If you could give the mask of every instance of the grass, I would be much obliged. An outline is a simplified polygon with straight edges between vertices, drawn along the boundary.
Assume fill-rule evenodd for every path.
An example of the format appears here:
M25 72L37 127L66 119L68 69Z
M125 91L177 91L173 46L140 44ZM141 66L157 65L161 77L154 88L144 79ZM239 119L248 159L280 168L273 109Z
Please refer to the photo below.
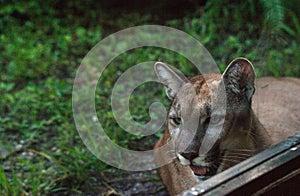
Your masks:
M83 194L94 188L95 176L104 176L120 172L98 160L82 143L73 121L71 96L73 81L77 69L86 53L99 41L112 32L131 26L145 24L159 24L181 29L202 42L216 60L221 70L235 57L244 56L254 61L258 75L287 76L300 77L299 30L299 17L296 9L291 3L281 4L274 9L265 1L248 1L244 3L233 3L213 1L204 5L197 5L193 11L188 10L183 18L168 18L163 21L159 20L160 15L153 15L145 8L146 15L139 11L124 12L124 17L118 17L115 12L123 12L118 6L114 11L107 11L101 4L89 1L84 5L79 5L74 1L54 4L49 2L41 5L37 1L2 3L0 10L0 75L0 176L0 195L39 195L60 193L65 194ZM96 106L98 117L107 133L113 141L124 147L136 147L141 137L124 132L116 123L111 112L110 95L113 86L118 77L132 65L144 61L164 61L176 66L187 75L194 75L195 69L185 58L170 51L150 47L136 49L122 54L111 63L98 83L96 98ZM130 109L133 116L141 122L149 121L148 108L152 100L161 100L167 107L168 103L160 86L148 83L139 87L131 97ZM274 22L276 18L281 20L276 25L276 31L269 27L270 22ZM64 14L54 7L65 7ZM155 85L156 89L150 92L147 90ZM283 15L276 15L278 8ZM97 13L93 6L102 10ZM158 138L159 133L153 138ZM103 177L99 181L105 181Z

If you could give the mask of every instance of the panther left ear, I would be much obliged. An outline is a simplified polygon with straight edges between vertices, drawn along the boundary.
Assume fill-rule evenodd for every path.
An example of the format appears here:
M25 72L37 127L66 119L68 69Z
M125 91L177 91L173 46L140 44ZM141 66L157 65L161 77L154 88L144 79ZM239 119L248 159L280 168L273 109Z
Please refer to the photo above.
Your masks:
M249 60L245 58L240 57L235 59L228 65L228 66L222 76L222 78L226 87L228 88L235 94L243 96L246 96L247 100L250 101L252 96L254 93L255 89L254 85L255 75L254 68L252 64Z
M176 69L172 69L171 66L161 62L156 62L154 66L154 69L156 74L161 82L167 87L166 90L166 94L170 100L173 100L176 95L184 84L190 81L181 73L174 70Z

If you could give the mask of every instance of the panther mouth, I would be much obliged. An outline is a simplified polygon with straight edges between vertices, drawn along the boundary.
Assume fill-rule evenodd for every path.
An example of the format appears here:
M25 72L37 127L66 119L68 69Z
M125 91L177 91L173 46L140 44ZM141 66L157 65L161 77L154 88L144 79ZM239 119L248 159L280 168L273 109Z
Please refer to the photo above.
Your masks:
M202 176L206 176L209 172L209 168L207 167L200 166L190 165L190 167L194 173L195 175Z
M219 166L219 162L218 161L216 162L209 161L209 162L203 160L203 158L199 157L193 158L192 160L190 159L185 158L183 155L179 154L177 154L177 156L181 164L185 166L189 166L195 175L206 178L212 176L216 174Z
M216 174L217 172L217 168L219 167L207 166L197 166L192 164L188 166L190 167L190 168L196 176L198 176L206 178L206 179Z

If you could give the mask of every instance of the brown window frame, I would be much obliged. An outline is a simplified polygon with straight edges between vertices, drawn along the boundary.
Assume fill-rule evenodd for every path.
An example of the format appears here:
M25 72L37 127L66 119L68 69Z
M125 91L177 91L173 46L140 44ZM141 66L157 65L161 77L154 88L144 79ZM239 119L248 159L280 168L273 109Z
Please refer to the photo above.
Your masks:
M300 195L300 132L295 135L296 136L291 137L284 141L263 151L252 157L228 169L223 172L212 177L207 180L200 183L191 189L183 193L182 196L203 195Z

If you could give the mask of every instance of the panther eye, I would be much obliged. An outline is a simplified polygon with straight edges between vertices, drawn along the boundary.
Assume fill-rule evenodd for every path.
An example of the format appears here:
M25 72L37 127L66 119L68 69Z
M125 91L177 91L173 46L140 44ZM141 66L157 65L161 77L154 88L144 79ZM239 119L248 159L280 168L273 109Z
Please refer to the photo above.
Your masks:
M222 121L222 117L220 116L212 116L210 119L210 123L214 124L214 125L218 124Z
M177 124L177 126L181 124L181 118L177 117L171 117L171 119L176 126Z

